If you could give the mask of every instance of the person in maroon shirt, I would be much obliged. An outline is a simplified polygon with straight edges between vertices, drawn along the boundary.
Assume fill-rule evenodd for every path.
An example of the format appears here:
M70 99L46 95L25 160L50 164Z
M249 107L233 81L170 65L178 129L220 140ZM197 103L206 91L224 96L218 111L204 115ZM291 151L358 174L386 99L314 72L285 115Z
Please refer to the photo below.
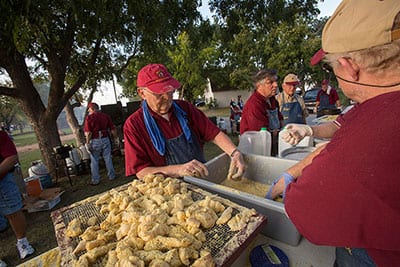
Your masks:
M276 71L274 70L263 69L261 70L253 76L253 83L255 88L254 92L246 102L244 106L240 123L240 135L247 131L260 131L264 126L271 134L271 155L273 156L277 155L278 147L278 135L282 125L283 116L279 110L279 104L275 97L278 88Z
M329 80L325 79L321 81L321 90L318 92L316 100L316 105L314 109L314 113L317 113L317 117L319 117L323 115L326 115L333 114L335 110L337 112L334 114L339 114L341 110L341 105L338 93L337 92L334 88L329 85Z
M31 255L35 252L34 248L30 245L26 237L26 220L22 210L23 204L21 194L17 186L14 181L14 177L13 173L15 165L18 163L18 156L16 148L14 144L6 132L0 130L0 215L7 218L12 228L17 239L17 248L21 259L24 259Z
M313 57L311 63L316 64L324 58L326 62L324 68L331 67L345 95L358 103L353 108L333 122L316 126L288 124L281 137L294 145L305 136L331 137L330 142L318 148L303 160L294 165L275 181L266 197L272 199L284 194L285 209L289 217L301 234L313 243L321 245L336 246L336 259L335 266L400 266L400 170L396 167L400 161L400 133L399 129L400 120L400 2L396 0L373 1L343 0L325 25L322 36L322 48Z
M173 92L180 87L180 83L172 77L164 65L160 64L148 64L139 71L137 80L138 94L143 100L140 108L127 119L124 126L125 164L127 176L135 175L140 179L149 174L160 174L171 177L181 177L185 175L204 177L209 174L204 162L203 146L205 142L212 142L219 146L224 152L231 156L231 172L234 178L239 177L243 174L245 167L242 156L228 136L209 120L205 114L187 101L173 100Z
M91 162L91 174L92 176L91 185L97 185L100 183L99 162L100 156L103 157L106 167L109 180L113 180L117 177L113 166L112 157L112 146L110 138L111 136L117 145L119 142L116 129L109 115L99 111L99 106L93 102L88 104L88 110L89 114L85 120L84 129L86 140L85 146L90 154Z

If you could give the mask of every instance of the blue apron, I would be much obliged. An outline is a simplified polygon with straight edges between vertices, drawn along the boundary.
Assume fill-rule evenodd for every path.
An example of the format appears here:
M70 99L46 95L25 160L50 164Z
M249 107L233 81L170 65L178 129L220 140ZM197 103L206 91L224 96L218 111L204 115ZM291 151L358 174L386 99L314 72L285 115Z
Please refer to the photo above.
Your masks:
M321 94L320 97L320 104L318 108L318 112L319 111L326 109L336 109L336 106L329 103L329 95L323 94Z
M289 123L297 123L304 124L303 113L300 103L298 101L294 102L286 102L285 104L284 97L283 95L282 110L281 112L283 116L283 126L284 126Z
M183 133L175 138L167 139L165 145L166 143L166 147L165 154L167 165L183 164L192 160L195 159L203 163L206 162L202 151L196 137L192 138L192 142L190 143L188 142ZM196 136L193 134L192 132L192 136Z
M278 114L278 108L272 109L274 110L267 109L267 113L269 121L269 126L268 128L270 131L275 130L279 130L280 128L280 124Z

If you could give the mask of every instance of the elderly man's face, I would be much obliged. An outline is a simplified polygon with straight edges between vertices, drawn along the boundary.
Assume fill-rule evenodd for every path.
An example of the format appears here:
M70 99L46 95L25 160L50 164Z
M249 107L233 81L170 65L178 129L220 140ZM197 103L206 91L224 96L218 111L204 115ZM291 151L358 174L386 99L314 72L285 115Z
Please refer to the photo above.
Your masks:
M287 95L292 96L293 96L295 91L296 87L295 85L287 84L288 83L283 83L282 86L283 90Z
M273 96L276 95L277 90L278 86L277 81L277 77L273 77L275 78L266 78L259 82L257 86L257 89L260 94L268 98Z
M162 94L156 94L145 88L138 88L138 93L142 99L146 100L149 108L155 112L161 115L167 114L170 109L172 105L173 98L173 94L175 90Z

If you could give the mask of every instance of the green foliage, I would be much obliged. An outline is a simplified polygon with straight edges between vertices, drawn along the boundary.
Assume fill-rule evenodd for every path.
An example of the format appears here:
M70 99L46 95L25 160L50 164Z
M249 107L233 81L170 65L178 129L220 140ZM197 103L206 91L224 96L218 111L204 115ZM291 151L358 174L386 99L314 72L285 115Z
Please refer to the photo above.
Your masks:
M168 51L168 55L172 61L171 65L169 69L173 74L176 79L181 82L182 86L180 90L180 96L190 101L195 99L198 95L199 96L203 95L205 84L206 86L206 79L201 76L200 65L201 67L201 57L199 57L197 52L194 50L188 34L185 31L178 36L177 41L177 45L172 49Z
M260 68L275 68L282 77L289 72L294 72L304 79L310 77L310 72L315 71L309 68L309 60L320 44L320 32L314 30L314 22L318 13L316 0L300 1L275 0L269 1L260 1L252 0L248 1L232 0L215 0L210 2L218 22L217 38L220 40L222 53L219 67L223 66L224 70L220 72L229 76L228 83L230 87L245 89L251 87L251 75ZM223 84L217 87L224 87Z

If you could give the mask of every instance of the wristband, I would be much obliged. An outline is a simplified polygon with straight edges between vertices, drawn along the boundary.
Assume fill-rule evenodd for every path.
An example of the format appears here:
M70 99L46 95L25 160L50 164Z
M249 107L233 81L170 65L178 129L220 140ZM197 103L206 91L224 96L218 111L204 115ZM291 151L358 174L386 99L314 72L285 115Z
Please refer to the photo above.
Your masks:
M237 151L238 152L240 153L240 151L236 148L235 148L230 155L231 159Z

